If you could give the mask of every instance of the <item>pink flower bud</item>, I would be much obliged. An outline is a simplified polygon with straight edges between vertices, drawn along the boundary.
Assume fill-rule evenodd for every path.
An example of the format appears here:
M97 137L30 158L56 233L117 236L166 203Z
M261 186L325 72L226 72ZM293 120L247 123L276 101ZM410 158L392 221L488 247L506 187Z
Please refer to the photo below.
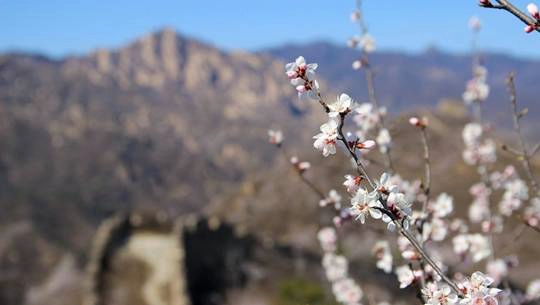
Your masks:
M334 217L333 218L333 222L335 226L339 228L342 224L342 220L341 217L337 216L336 216Z
M524 30L526 33L530 33L535 30L534 26L532 25L527 25L524 29Z
M287 71L287 76L289 79L293 79L298 77L298 76L297 72L293 71Z
M360 19L361 15L359 11L355 11L351 13L350 18L351 22L356 22Z
M530 14L536 19L540 19L540 13L538 8L536 4L532 3L531 3L527 5L527 9Z
M359 143L356 144L356 148L361 149L365 149L369 150L373 148L376 144L376 142L372 140L369 140Z
M420 120L416 117L412 117L409 119L409 123L414 126L418 126L420 122Z
M352 68L355 70L357 70L361 69L362 65L362 62L359 60L355 60L352 64Z
M309 162L300 162L298 165L298 169L303 172L309 169L311 165L310 164Z
M402 253L403 258L407 259L408 260L415 260L419 258L415 251L409 250L407 250L403 252Z
M307 89L305 85L300 85L296 87L296 90L300 93L304 93L308 90Z
M376 142L372 140L368 140L364 142L363 141L364 146L366 149L370 149L374 147L376 143Z
M491 2L488 0L480 0L479 3L480 1L480 5L487 6L491 5Z
M414 126L422 128L425 128L428 124L428 119L424 117L420 119L416 117L412 117L409 119L409 123Z

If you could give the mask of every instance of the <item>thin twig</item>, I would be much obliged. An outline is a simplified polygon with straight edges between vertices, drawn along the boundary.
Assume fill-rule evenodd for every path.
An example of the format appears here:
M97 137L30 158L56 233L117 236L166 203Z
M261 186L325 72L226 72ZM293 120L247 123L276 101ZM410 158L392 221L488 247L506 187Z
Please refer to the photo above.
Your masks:
M540 143L537 143L533 148L530 153L529 157L532 157L533 156L539 151L540 147Z
M510 73L507 79L507 83L510 96L510 100L512 105L514 130L517 136L519 143L521 151L521 162L535 195L539 193L538 181L537 181L532 169L530 162L530 156L527 149L521 128L520 120L522 116L518 110L517 101L517 97L514 79L514 73Z
M362 59L364 63L365 69L365 74L366 82L368 93L368 100L375 108L378 113L379 117L379 121L377 122L377 126L379 130L386 129L383 116L381 116L379 110L380 106L377 98L374 80L375 74L373 69L369 61L368 53L364 50L362 50ZM357 0L356 3L357 9L360 13L360 17L358 23L362 35L368 35L368 28L362 15L361 1ZM390 173L394 173L393 162L391 156L391 149L389 148L383 153L385 160L385 165L387 169Z

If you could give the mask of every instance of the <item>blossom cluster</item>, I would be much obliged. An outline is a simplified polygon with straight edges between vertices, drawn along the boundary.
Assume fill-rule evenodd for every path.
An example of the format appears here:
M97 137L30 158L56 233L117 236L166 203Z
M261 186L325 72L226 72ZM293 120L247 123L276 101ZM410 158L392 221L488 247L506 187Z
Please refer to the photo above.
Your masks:
M314 100L318 99L318 95L319 85L315 77L315 71L319 65L315 63L306 64L304 57L300 56L293 62L286 64L286 73L289 79L291 84L295 87L298 93L299 99L304 100L309 99Z
M494 163L497 159L496 152L496 145L494 141L490 139L482 139L483 131L482 125L478 123L470 123L464 126L462 134L465 145L465 149L463 152L463 158L466 163L470 165L485 165Z
M463 99L466 104L469 105L475 102L481 102L487 99L490 91L490 88L486 81L487 77L487 69L480 65L476 65L473 69L473 78L467 82L466 88L463 94Z
M313 138L313 147L327 158L342 151L351 162L356 173L345 175L342 183L347 195L343 196L334 188L327 193L316 189L320 207L330 207L335 214L332 226L323 227L317 234L323 252L322 265L337 302L348 305L360 304L363 294L362 288L349 275L349 262L339 250L336 228L340 228L346 221L354 220L370 229L382 225L390 232L397 232L395 248L387 239L378 239L372 248L377 268L386 273L395 273L400 288L413 287L424 304L435 305L489 305L508 304L514 291L508 288L504 291L494 287L509 277L510 270L518 261L516 256L496 257L493 242L494 235L501 233L506 219L516 213L530 226L540 228L540 199L537 194L531 194L527 181L520 178L514 166L508 166L501 171L495 171L497 158L495 142L487 137L490 127L482 123L481 107L488 97L490 88L487 82L487 69L475 61L472 79L467 83L463 98L465 104L476 108L477 120L465 125L462 134L464 146L462 156L465 163L476 168L480 179L468 189L472 199L466 219L454 217L454 198L443 191L434 197L430 192L431 175L428 143L429 120L425 117L410 117L409 122L421 134L424 145L425 174L422 179L407 181L394 171L390 162L378 163L384 168L379 179L375 179L366 168L371 162L367 153L377 147L381 156L389 159L393 139L384 124L387 109L379 106L371 93L369 103L357 103L349 95L342 93L332 102L325 101L315 78L316 63L307 64L305 58L301 56L286 66L286 74L302 99L316 100L324 108L326 118ZM362 49L362 57L353 63L355 70L365 66L368 83L372 73L367 54L375 50L374 40L368 33L359 11L354 11L350 19L361 27L362 35L353 37L348 43L350 47ZM460 266L450 266L438 245L449 246L463 263L485 264L485 274L477 270L468 279L457 270ZM530 282L523 300L528 301L540 298L540 280ZM290 162L301 176L311 165L293 157ZM270 131L269 142L281 148L283 137L280 131ZM481 26L478 18L471 18L470 23L471 30L478 32ZM540 20L537 8L530 6L529 11L534 18ZM351 131L346 119L351 117L356 126ZM496 209L491 207L499 199Z
M336 253L337 247L337 234L334 228L330 227L325 227L319 230L318 237L321 247L324 251L324 255L322 261L322 266L324 267L326 276L329 281L332 285L332 291L337 301L346 305L359 305L363 296L363 292L361 288L353 279L348 276L348 267L349 263L345 257Z

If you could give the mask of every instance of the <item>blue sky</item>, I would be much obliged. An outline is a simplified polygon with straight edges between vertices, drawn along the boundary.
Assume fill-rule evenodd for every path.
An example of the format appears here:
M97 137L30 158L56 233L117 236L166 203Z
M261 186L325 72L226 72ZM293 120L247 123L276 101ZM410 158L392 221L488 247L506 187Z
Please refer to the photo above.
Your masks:
M166 26L172 26L182 33L204 40L222 48L254 50L290 42L307 42L317 40L327 40L344 45L347 38L356 33L356 27L347 19L354 6L354 0L156 0L152 1L122 0L0 0L0 52L19 50L42 53L57 57L69 54L82 54L99 47L118 47L145 33ZM467 52L470 36L467 26L467 19L472 15L480 16L484 26L480 38L480 46L485 49L540 59L540 36L534 33L525 35L522 25L512 16L503 12L479 8L474 0L456 0L452 1L418 0L405 1L389 0L365 0L365 10L368 23L380 49L419 52L433 45L450 52ZM514 0L515 5L524 8L530 0Z

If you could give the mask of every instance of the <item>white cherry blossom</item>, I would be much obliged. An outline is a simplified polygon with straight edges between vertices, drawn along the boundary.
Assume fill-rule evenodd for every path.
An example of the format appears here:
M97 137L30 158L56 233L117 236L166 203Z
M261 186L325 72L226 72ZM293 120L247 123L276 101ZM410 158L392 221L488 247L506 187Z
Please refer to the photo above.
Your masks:
M356 216L356 220L360 220L361 224L365 223L365 220L368 215L375 219L380 219L382 215L382 211L378 210L382 208L382 204L378 201L378 197L376 193L368 193L364 188L359 188L354 196L351 200L351 205L350 211L351 215Z
M367 53L371 53L375 51L376 50L375 39L370 35L366 33L361 38L359 43L360 47L363 51Z
M337 99L334 103L330 104L327 105L330 111L328 114L331 117L339 117L341 113L342 114L350 112L353 108L354 103L352 99L346 94L342 93Z
M447 194L445 193L441 193L437 198L431 205L430 207L433 212L434 216L438 218L442 218L447 216L453 212L453 198Z
M268 130L268 140L270 144L279 145L281 145L283 141L283 135L282 131L278 130Z
M318 238L322 249L327 252L332 252L336 250L337 235L335 229L331 227L325 227L321 229L320 229L317 235Z
M362 177L360 176L345 175L345 180L343 184L346 188L347 192L353 194L359 189L362 179Z
M327 157L328 156L336 153L336 144L338 136L338 132L337 130L338 124L335 120L331 120L320 127L320 133L313 137L315 139L314 143L314 147L318 150L322 151L323 156Z

